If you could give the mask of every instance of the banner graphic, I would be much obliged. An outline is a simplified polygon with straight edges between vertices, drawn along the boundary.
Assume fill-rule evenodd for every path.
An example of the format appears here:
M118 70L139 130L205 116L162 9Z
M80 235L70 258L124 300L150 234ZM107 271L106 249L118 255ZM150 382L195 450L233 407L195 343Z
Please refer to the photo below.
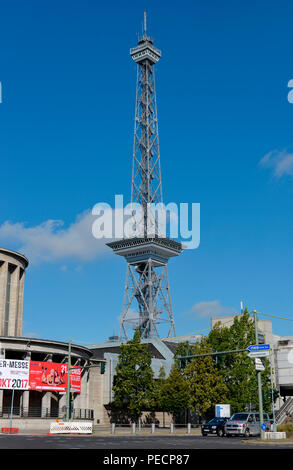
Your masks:
M52 391L67 392L68 364L49 362L20 360L4 359L0 359L0 389L30 390L47 391ZM73 392L80 393L81 389L81 369L77 367L71 366L73 367L70 371L70 390Z
M29 385L29 361L23 360L0 359L0 389L8 389L23 390L27 390Z

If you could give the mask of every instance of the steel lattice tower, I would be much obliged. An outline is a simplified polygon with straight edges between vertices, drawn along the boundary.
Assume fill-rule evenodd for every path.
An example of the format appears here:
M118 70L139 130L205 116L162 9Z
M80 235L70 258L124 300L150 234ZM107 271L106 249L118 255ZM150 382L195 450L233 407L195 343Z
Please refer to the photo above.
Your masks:
M140 330L141 338L150 338L159 337L157 325L161 323L169 324L167 336L176 335L170 295L167 266L169 258L180 254L182 250L182 244L168 238L160 236L157 222L149 209L151 204L163 203L160 161L158 123L156 99L154 66L161 57L161 52L153 46L153 41L146 33L146 12L144 18L144 34L138 41L137 47L130 49L130 55L137 64L137 79L133 154L131 204L141 204L141 233L139 237L125 239L108 243L109 247L117 254L124 257L128 263L123 308L120 324L119 338L129 339L127 330L129 326Z

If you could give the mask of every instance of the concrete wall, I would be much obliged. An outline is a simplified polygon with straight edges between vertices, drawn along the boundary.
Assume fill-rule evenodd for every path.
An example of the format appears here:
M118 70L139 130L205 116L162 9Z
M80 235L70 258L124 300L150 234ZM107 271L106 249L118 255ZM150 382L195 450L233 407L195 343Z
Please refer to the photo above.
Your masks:
M21 431L34 431L49 432L50 430L50 423L52 422L56 422L56 420L52 419L30 418L31 419L21 418L14 418L12 421L12 427L18 428ZM5 418L5 419L1 418L0 421L0 429L3 427L10 427L10 419Z
M289 390L290 388L293 392L293 342L285 346L279 346L277 353L278 380L279 386Z

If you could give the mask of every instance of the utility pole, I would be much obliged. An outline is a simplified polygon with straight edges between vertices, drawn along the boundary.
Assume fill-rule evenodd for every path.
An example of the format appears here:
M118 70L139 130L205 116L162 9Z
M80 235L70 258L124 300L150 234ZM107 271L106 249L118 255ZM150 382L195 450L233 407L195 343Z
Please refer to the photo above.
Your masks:
M68 362L67 381L67 392L66 399L67 397L66 414L66 421L68 422L70 419L70 415L71 415L70 411L71 405L70 386L70 381L71 361L71 339L69 339L68 346Z
M274 385L273 381L272 364L272 349L270 352L270 369L271 387L272 407L273 421L273 431L275 432L277 431L275 415L274 395Z
M261 371L257 371L258 391L259 405L260 425L260 431L261 439L264 439L264 432L262 428L263 422L264 422L263 415L263 409L262 390L261 375ZM255 335L255 344L259 344L258 333L257 315L257 311L253 310L254 317Z

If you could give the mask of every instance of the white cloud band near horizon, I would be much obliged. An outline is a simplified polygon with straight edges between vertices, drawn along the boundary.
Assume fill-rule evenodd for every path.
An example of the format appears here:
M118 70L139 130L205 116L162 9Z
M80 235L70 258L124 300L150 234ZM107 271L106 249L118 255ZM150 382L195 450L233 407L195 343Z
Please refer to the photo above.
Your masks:
M0 243L3 247L21 252L28 258L30 263L35 265L45 262L55 262L67 260L87 261L91 261L104 254L108 251L111 252L105 244L107 240L103 239L99 240L93 237L91 228L95 219L90 210L87 210L77 216L75 221L66 228L63 221L50 219L38 225L30 226L22 222L15 222L5 221L0 227Z
M63 220L49 219L37 225L31 226L23 222L15 222L5 221L0 227L0 245L6 248L15 250L25 255L29 260L30 264L36 265L45 262L54 262L70 260L85 262L91 261L104 254L112 252L105 244L117 238L130 237L137 236L136 232L133 233L130 225L125 222L129 216L125 215L122 208L117 208L113 209L108 205L104 208L102 216L96 213L95 208L86 210L82 213L78 215L73 223L66 227ZM116 216L118 221L122 221L122 232L116 236L115 227ZM100 230L99 236L97 236L96 229L97 226ZM61 269L66 270L67 266L62 266Z
M137 207L133 214L133 206L123 208L123 195L122 202L116 206L116 195L115 199L115 208L112 209L110 205L105 203L97 203L92 210L87 209L76 217L75 221L68 226L61 220L49 219L37 225L31 226L23 222L12 222L7 220L0 225L0 246L23 253L33 265L45 262L74 261L87 262L112 251L105 244L115 239L139 237L144 237L144 218L141 206L139 211ZM174 231L173 237L179 235L178 226L179 220L178 213L174 210L175 202L166 206L159 207L160 218L156 219L156 213L148 212L148 226L152 230L148 236L156 236L156 222L157 220L158 236L166 237L167 226ZM184 249L193 249L199 246L199 204L192 204L192 226L190 231L188 220L188 212L186 208L187 203L180 203L180 235L184 240ZM66 269L65 265L62 269Z
M195 304L192 307L188 313L196 316L202 318L210 317L228 314L235 314L237 313L235 309L233 308L221 305L220 301L218 300L215 300L211 301L202 301Z

